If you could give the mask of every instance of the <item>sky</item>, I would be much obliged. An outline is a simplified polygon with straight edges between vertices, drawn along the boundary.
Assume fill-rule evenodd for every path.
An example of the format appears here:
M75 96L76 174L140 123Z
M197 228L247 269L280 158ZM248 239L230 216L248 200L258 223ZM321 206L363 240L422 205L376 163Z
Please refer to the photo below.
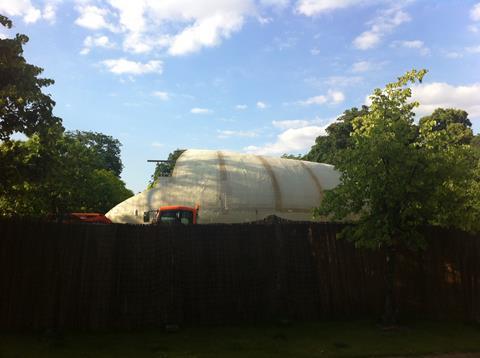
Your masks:
M413 68L430 70L422 84L413 87L413 98L422 104L416 111L418 117L430 113L437 107L465 109L477 134L480 130L480 2L465 0L159 0L0 0L0 13L11 18L15 24L11 31L0 27L0 37L11 37L18 33L28 34L30 41L25 47L25 56L28 62L44 68L44 76L55 80L55 84L44 90L56 100L55 114L62 118L65 129L97 131L115 137L122 143L123 179L135 193L144 190L154 169L147 159L166 159L169 153L177 148L216 149L275 156L306 153L329 124L345 110L365 104L370 93Z

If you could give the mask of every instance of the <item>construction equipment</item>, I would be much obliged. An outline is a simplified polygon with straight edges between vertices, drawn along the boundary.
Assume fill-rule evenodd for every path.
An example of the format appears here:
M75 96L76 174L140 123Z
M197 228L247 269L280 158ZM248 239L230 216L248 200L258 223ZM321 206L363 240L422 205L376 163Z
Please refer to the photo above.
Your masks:
M144 212L144 222L147 223L149 222L154 225L167 224L181 224L186 225L197 224L197 222L199 211L199 205L192 207L175 205L173 206L163 206L156 210Z

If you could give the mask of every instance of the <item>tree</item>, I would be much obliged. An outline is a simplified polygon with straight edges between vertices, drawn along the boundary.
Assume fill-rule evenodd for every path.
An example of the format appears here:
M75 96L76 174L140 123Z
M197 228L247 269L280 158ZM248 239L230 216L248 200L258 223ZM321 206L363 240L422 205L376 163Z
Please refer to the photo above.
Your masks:
M479 157L480 159L480 134L478 134L474 136L471 141L470 144L474 152L476 153L478 159Z
M187 149L177 149L168 154L168 162L161 162L156 164L155 170L152 176L148 185L148 188L152 188L160 177L167 177L172 175L175 165L177 160L180 156Z
M370 108L352 121L351 143L336 155L336 167L341 173L340 183L335 189L328 191L316 213L337 220L355 219L356 224L348 227L342 234L358 246L384 250L386 263L386 287L383 319L386 324L396 322L396 310L394 295L395 265L399 250L403 248L416 250L426 246L420 229L423 224L434 224L448 226L457 224L451 220L454 210L466 204L459 194L459 189L472 176L469 165L471 150L469 146L458 142L449 130L448 125L443 128L436 128L437 122L432 118L423 121L420 128L414 124L414 109L419 103L409 101L412 92L407 85L423 79L427 70L412 70L384 88L374 90Z
M433 121L433 125L432 130L435 131L446 130L451 133L455 132L456 140L460 143L469 144L473 138L473 133L471 128L472 124L468 117L468 113L464 110L448 108L449 109L436 108L433 113L420 119L419 124L421 126L427 121Z
M125 184L111 171L104 168L98 161L99 156L94 147L89 147L71 135L61 135L52 146L45 147L39 135L33 135L30 139L23 141L10 141L3 143L0 147L0 156L11 159L7 168L8 186L2 186L0 193L0 214L8 216L16 215L25 216L43 216L47 214L61 214L74 211L86 211L105 212L120 202L133 195L131 191L125 188Z
M315 143L307 154L302 158L305 160L323 163L334 164L336 163L338 152L348 147L351 142L352 123L354 119L367 113L368 111L368 107L363 105L361 109L353 108L347 110L333 123L326 128L327 135L317 137Z
M61 119L52 115L52 111L55 103L50 96L42 93L42 88L53 84L54 80L37 77L43 72L42 68L27 63L23 55L23 47L29 40L27 36L19 33L12 39L0 39L0 141L9 140L12 134L16 132L22 133L28 136L38 133L46 135L52 127L61 127ZM7 28L12 28L12 22L4 16L0 16L0 24Z
M50 96L42 93L42 88L53 84L54 80L37 77L43 72L41 68L28 64L23 56L23 46L29 41L26 35L17 34L14 39L0 39L0 215L27 215L40 216L50 213L62 213L70 211L105 211L133 194L118 177L122 169L120 157L120 142L112 137L99 133L89 132L64 132L60 118L53 116L52 111L55 103ZM25 134L29 139L23 141L11 140L11 135L16 132ZM7 18L0 15L0 24L10 29L13 23Z
M95 169L92 173L92 175L88 177L90 191L83 196L84 200L81 207L81 211L89 211L105 213L110 210L114 206L132 196L133 196L133 192L125 187L125 183L116 176L112 171L104 169Z
M300 154L297 155L284 153L281 157L281 158L288 159L299 160L303 160L303 158L304 156Z
M112 171L119 178L123 168L123 165L120 156L121 148L120 150L121 144L119 140L107 135L101 133L86 131L75 131L71 132L67 132L66 135L71 137L83 144L85 146L92 149L97 157L97 165L102 168Z

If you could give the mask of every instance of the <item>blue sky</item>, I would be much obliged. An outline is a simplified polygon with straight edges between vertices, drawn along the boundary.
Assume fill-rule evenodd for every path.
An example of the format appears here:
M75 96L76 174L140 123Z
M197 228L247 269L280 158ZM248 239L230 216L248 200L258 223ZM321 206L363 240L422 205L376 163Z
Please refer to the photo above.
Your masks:
M426 68L430 71L423 84L414 88L414 97L422 103L416 114L427 114L437 107L457 107L468 111L476 132L480 131L480 2L463 0L442 1L320 0L94 0L62 1L0 0L0 12L15 21L13 30L0 29L0 36L13 36L16 32L25 33L31 38L24 51L28 61L45 69L45 76L57 81L49 90L57 104L55 110L68 130L92 130L114 136L122 142L123 178L135 193L144 189L154 168L146 159L163 159L175 148L225 149L278 156L284 153L305 153L329 123L346 109L364 104L367 94L412 68Z

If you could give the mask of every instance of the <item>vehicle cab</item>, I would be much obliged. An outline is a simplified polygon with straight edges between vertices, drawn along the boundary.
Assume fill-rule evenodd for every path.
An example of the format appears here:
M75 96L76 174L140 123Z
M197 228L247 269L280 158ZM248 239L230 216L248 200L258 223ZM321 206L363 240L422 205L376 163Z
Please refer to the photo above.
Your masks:
M153 212L154 216L151 224L155 225L164 224L181 224L186 225L197 224L198 215L199 209L198 205L194 207L180 206L164 206ZM150 222L150 216L151 212L144 212L144 222Z

